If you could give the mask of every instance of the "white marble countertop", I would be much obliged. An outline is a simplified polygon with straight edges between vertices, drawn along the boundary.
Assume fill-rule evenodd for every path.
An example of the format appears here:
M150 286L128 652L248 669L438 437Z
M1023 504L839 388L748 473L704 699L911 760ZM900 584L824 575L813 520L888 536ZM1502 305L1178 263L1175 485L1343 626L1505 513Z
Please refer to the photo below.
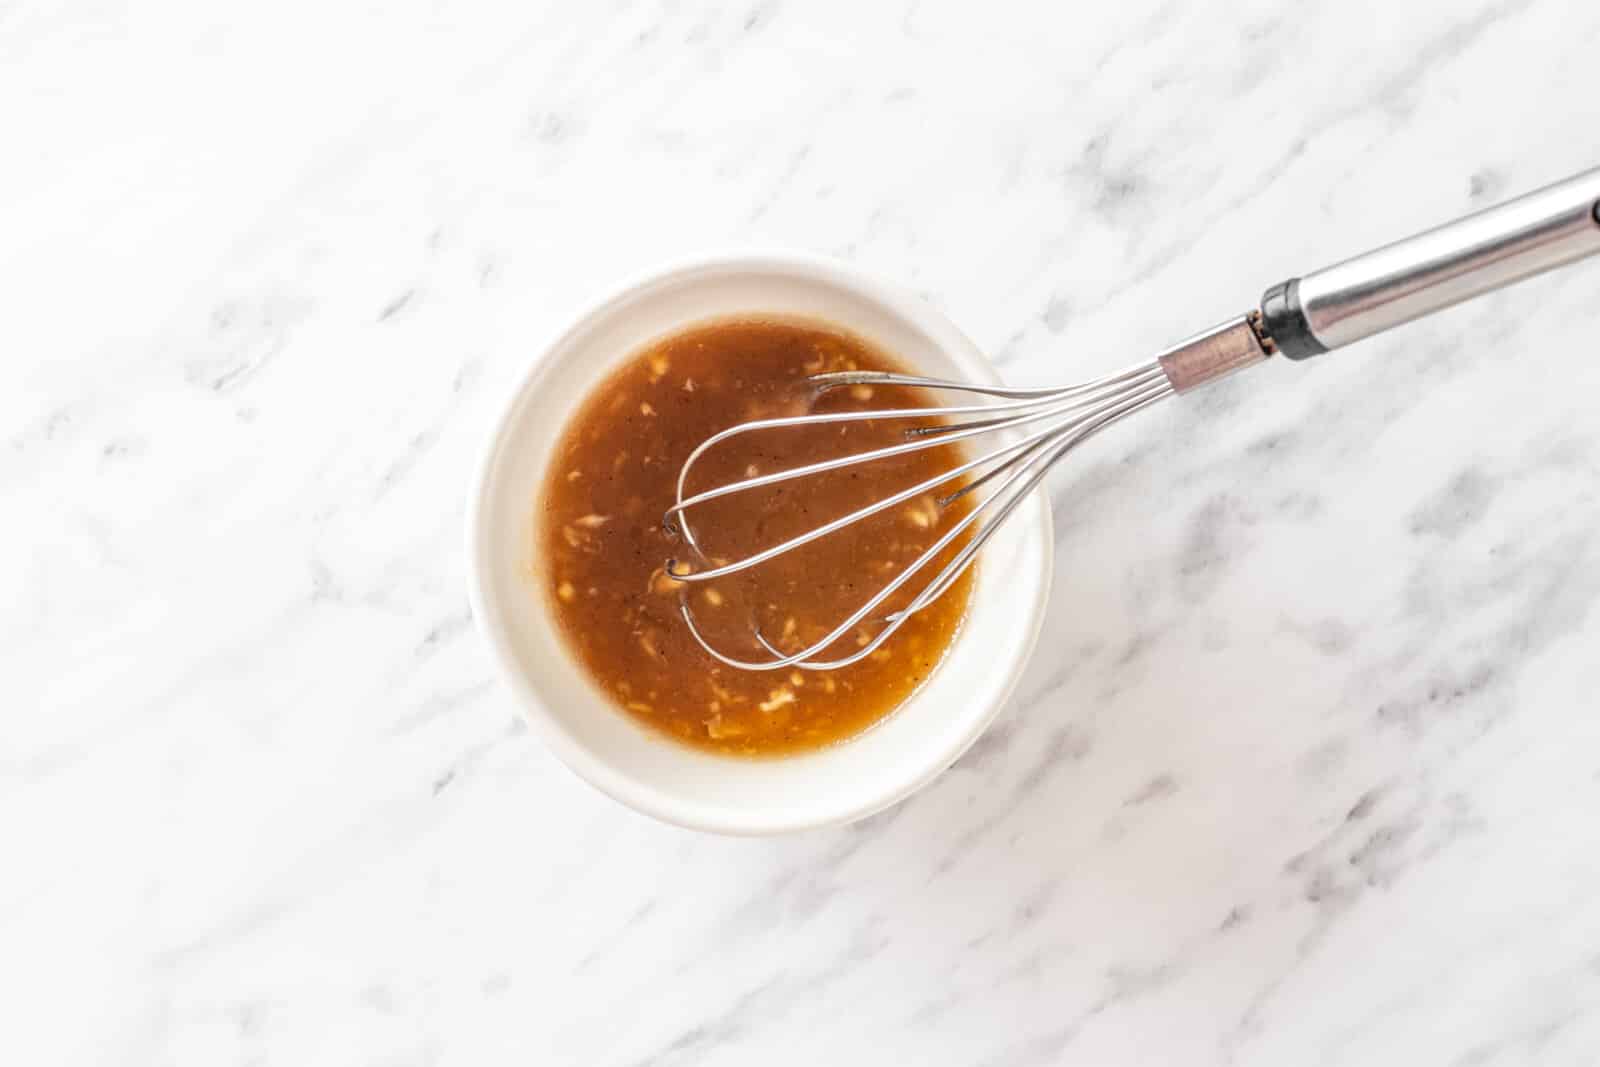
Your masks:
M1600 266L1578 267L1305 366L1277 362L1115 430L1052 478L1059 571L1041 651L1002 720L958 766L909 802L850 829L761 841L700 837L635 816L582 785L527 735L470 625L461 553L466 487L490 417L543 337L625 274L711 245L764 244L815 250L907 282L948 311L1015 381L1062 381L1119 365L1248 306L1273 281L1600 162L1600 5L1548 0L1179 5L777 3L208 4L14 3L0 12L1 541L12 565L0 569L0 1042L13 1064L1054 1064L1578 1064L1600 1050L1600 363Z

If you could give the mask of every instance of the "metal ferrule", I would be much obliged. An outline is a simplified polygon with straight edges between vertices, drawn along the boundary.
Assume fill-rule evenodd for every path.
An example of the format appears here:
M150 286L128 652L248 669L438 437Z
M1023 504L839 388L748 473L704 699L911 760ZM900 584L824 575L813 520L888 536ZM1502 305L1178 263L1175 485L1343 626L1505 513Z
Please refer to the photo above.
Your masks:
M1248 312L1193 336L1168 349L1157 358L1175 392L1184 393L1238 370L1266 360L1271 353L1270 344L1259 332L1259 312Z

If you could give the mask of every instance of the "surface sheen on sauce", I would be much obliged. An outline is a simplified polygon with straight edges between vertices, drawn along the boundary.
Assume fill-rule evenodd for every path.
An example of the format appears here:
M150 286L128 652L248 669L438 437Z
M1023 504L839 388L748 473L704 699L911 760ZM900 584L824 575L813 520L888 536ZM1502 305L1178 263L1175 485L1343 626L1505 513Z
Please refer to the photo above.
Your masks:
M824 636L965 514L965 500L941 508L935 500L963 484L955 481L743 573L686 587L664 576L667 557L694 558L662 525L682 463L697 444L718 431L747 420L818 412L929 406L927 392L878 384L843 387L818 394L805 378L828 370L906 370L860 339L817 323L776 319L717 320L662 339L641 351L593 391L562 433L547 473L540 514L538 569L565 641L594 681L620 709L653 728L698 747L731 754L766 755L816 748L858 733L900 705L934 669L959 626L970 593L971 571L867 658L841 670L748 672L724 665L698 647L678 612L684 588L696 619L716 647L741 659L766 660L752 627L788 653ZM949 469L960 459L951 445L755 490L696 507L688 518L710 559L735 560ZM687 492L900 441L911 420L868 421L756 432L711 449L695 466ZM908 601L963 542L964 537L824 655L834 659L863 647L883 624L874 621Z

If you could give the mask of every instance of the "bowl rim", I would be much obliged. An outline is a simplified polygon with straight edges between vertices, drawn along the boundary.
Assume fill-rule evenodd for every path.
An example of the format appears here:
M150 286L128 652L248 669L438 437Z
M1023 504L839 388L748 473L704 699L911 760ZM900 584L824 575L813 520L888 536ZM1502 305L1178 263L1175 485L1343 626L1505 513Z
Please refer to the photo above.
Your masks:
M1025 633L1005 669L1006 677L967 731L943 748L925 753L918 773L887 781L884 789L849 808L820 810L812 816L759 822L745 818L707 817L703 808L649 786L607 761L596 759L558 724L535 684L519 666L505 623L492 612L488 590L491 535L484 522L490 509L490 478L513 427L520 400L547 370L551 353L566 339L587 328L644 289L709 271L798 273L865 297L915 324L936 341L939 349L971 380L1000 385L1000 378L980 348L931 302L841 261L810 253L764 248L737 248L678 258L632 274L582 307L546 335L501 404L477 456L468 503L466 534L469 603L476 628L489 646L497 674L516 696L520 714L532 733L575 775L612 799L640 813L683 828L736 836L761 836L847 824L893 806L917 792L955 763L990 727L1015 690L1038 641L1049 597L1053 567L1052 515L1041 486L1033 490L1023 509L1034 508L1040 557L1039 580L1018 622Z

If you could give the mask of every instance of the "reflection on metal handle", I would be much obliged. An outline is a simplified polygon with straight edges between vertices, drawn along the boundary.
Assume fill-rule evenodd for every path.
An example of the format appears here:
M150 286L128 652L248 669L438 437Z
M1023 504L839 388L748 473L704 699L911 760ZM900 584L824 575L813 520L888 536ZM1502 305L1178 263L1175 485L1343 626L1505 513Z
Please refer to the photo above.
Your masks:
M1270 331L1281 321L1280 347L1290 356L1304 356L1344 345L1472 297L1600 251L1600 169L1594 169L1500 205L1331 266L1270 290L1262 303Z

